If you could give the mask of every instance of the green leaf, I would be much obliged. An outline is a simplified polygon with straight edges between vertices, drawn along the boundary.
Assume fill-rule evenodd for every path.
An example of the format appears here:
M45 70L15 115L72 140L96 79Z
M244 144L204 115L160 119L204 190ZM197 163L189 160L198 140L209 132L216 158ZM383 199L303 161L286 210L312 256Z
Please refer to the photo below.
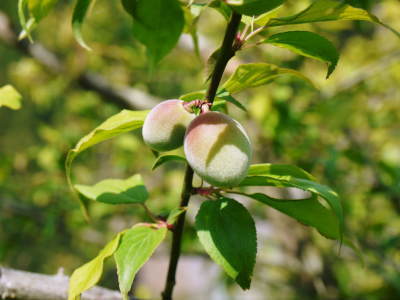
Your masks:
M389 26L381 22L377 17L362 9L354 7L342 1L328 0L319 0L314 2L307 8L295 15L284 17L271 19L267 24L267 26L278 26L294 24L299 24L316 22L320 22L342 20L354 20L367 21L379 24L387 28L400 37L400 33Z
M309 192L326 200L338 221L338 230L340 239L342 240L344 224L344 219L343 212L339 196L331 188L317 183L313 181L313 178L305 178L308 173L288 172L285 175L284 168L279 165L276 167L266 164L265 169L262 171L262 165L257 165L254 169L250 168L249 174L240 184L240 186L266 186L289 187L295 187ZM333 236L332 233L329 237Z
M229 92L223 89L219 91L216 96L217 97L231 103L236 106L240 109L246 112L247 112L247 110L245 106L244 106L237 100L233 97L231 96Z
M82 35L81 30L84 20L91 4L92 0L77 0L75 7L73 11L72 23L73 33L76 40L82 47L90 51L91 49L85 42Z
M226 0L225 2L231 6L235 11L241 14L253 16L251 15L259 15L269 11L281 5L284 1L285 0Z
M75 185L75 189L80 193L89 199L101 202L110 204L137 203L144 203L148 197L148 193L146 188L144 185L141 175L137 174L132 176L129 178L124 180L118 179L108 179L101 181L96 184L92 186L86 185Z
M82 199L76 195L76 191L72 185L71 172L72 163L78 154L91 147L101 142L112 138L126 132L142 127L145 118L149 111L138 111L122 110L121 112L111 117L82 138L80 140L74 148L69 151L65 163L67 180L70 187L74 192L81 206L81 208L86 218L88 218L86 207Z
M229 6L224 3L223 1L217 0L212 0L208 5L209 7L214 9L218 11L225 19L227 22L230 18L232 13L232 11Z
M247 88L260 86L269 83L274 79L280 76L285 75L293 75L307 81L310 85L314 86L312 82L306 77L300 73L296 71L291 69L281 68L277 66L272 64L262 63L251 63L249 64L243 64L239 66L231 77L224 83L223 88L232 94L242 91Z
M6 85L0 88L0 107L5 106L11 109L16 110L20 109L21 107L21 102L22 98L21 94L12 86L10 85Z
M339 55L334 45L330 41L323 37L317 34L311 32L305 31L291 31L287 32L284 32L273 35L263 42L288 49L296 53L301 55L319 60L328 64L328 70L326 78L328 78L335 68L339 59Z
M201 91L197 91L188 93L180 96L179 99L184 100L182 101L189 102L195 100L200 100L205 98L205 91L203 90Z
M99 281L103 271L104 260L110 256L114 254L118 247L121 237L125 231L118 233L116 237L106 245L94 259L80 267L74 271L70 278L69 285L68 300L80 300L80 294L94 286Z
M235 200L226 198L221 198L217 200L209 200L202 203L197 215L195 224L198 236L202 245L213 260L223 268L227 274L231 277L244 289L248 289L250 286L252 274L255 262L257 248L256 231L255 225L251 216L245 207Z
M186 212L187 208L188 207L179 207L181 208L177 208L171 211L170 214L169 214L166 222L170 225L175 223L178 218L182 213Z
M27 23L25 13L25 9L28 3L28 0L18 0L18 18L24 33L26 33L24 35L20 35L19 38L20 39L25 38L23 37L27 36L30 42L33 42L32 38L30 34L30 29L28 25L29 21Z
M123 3L126 10L133 18L133 32L136 39L146 46L148 55L151 60L151 64L153 65L159 62L163 57L169 53L176 44L184 28L184 14L178 0L125 0Z
M28 5L29 11L35 20L36 23L39 23L43 18L47 16L50 11L51 11L58 0L28 0Z
M266 163L262 164L254 164L250 166L248 172L248 176L253 176L262 175L269 174L267 175L287 176L291 176L310 180L314 181L315 179L311 174L304 170L298 167L293 165L283 164L275 164Z
M170 161L177 161L186 162L186 160L184 157L176 155L162 155L164 156L159 156L155 162L152 168L152 170L154 170L163 164Z
M185 23L184 27L183 32L189 34L191 37L193 42L194 50L195 54L200 58L201 57L200 52L198 36L197 31L197 26L201 12L205 7L205 5L197 5L193 4L189 7L186 6L182 7L184 14Z
M331 210L324 207L315 197L313 198L297 200L289 200L275 199L260 193L256 193L254 194L244 194L247 196L272 207L297 220L305 225L313 227L318 230L319 233L328 238L333 239L340 239L338 220Z
M114 257L117 266L119 286L123 299L128 299L128 293L130 290L135 276L138 271L150 257L165 237L167 232L167 228L152 224L138 224L124 233L117 251L115 252Z

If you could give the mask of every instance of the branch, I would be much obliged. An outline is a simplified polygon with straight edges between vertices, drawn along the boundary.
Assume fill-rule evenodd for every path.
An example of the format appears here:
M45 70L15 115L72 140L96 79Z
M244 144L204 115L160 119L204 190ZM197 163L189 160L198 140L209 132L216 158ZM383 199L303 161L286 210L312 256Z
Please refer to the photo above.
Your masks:
M65 276L62 271L54 275L46 275L11 269L0 266L0 299L13 299L36 300L63 300L67 299L67 295L69 280L68 276ZM122 298L119 292L96 286L82 294L82 300L121 300Z
M233 43L240 24L241 16L233 11L231 19L227 27L222 45L220 54L213 71L209 88L206 97L209 102L212 103L228 61L234 56L235 52L233 48ZM173 238L170 255L170 259L167 277L164 290L162 293L162 300L171 300L173 291L176 281L176 272L181 250L181 243L185 220L186 211L179 216L173 232ZM193 182L193 169L187 164L181 198L180 206L185 207L187 206L193 191L192 180Z
M140 90L124 86L115 86L109 83L103 76L89 72L84 72L75 79L78 85L82 88L96 92L102 96L104 100L114 103L122 108L135 109L147 109L156 105L160 100ZM12 48L16 49L22 53L33 58L52 73L57 74L62 74L66 67L58 57L39 43L30 44L27 40L18 41L18 34L11 24L8 16L0 11L0 41Z

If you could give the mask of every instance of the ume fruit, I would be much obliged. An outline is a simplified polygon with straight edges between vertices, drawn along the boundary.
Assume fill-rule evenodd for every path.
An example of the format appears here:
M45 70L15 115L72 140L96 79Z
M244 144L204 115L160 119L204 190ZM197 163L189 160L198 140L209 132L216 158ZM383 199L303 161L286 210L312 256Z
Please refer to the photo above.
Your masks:
M184 101L174 99L164 101L155 106L148 114L144 122L142 133L145 143L153 149L161 152L175 149L182 146L186 129L189 123L195 118L195 114L188 112L183 105Z
M210 111L202 114L195 118L190 124L186 132L184 143L184 149L187 160L189 164L199 176L212 185L219 187L228 187L235 186L243 180L247 173L252 154L250 139L242 126L237 121L222 113Z

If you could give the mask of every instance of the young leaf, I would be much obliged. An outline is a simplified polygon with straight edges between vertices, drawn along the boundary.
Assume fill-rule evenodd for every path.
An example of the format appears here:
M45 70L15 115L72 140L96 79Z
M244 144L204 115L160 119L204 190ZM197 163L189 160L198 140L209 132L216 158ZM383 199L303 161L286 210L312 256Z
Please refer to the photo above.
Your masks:
M245 106L244 106L237 100L233 97L231 96L229 92L223 89L219 91L216 96L217 97L231 103L236 106L240 109L246 112L247 112L247 110Z
M244 289L250 289L251 278L255 261L257 248L256 231L255 225L251 216L245 207L235 200L226 198L221 198L217 200L209 200L202 203L197 215L195 224L198 236L202 245L213 260L223 268L227 274L231 277Z
M223 1L217 0L213 0L207 5L211 8L213 8L219 12L225 19L227 22L230 18L232 13L232 11L229 6L224 3Z
M114 257L117 266L119 286L123 299L128 299L128 293L130 290L135 276L137 272L150 257L165 237L167 232L167 228L149 224L138 224L124 233L117 251L115 252Z
M154 170L163 164L169 161L177 161L186 162L186 160L184 157L176 155L162 155L164 156L159 156L155 162L152 168L152 170Z
M178 0L124 0L123 3L126 10L133 18L133 32L136 39L146 46L148 55L153 65L159 62L163 57L169 53L176 44L184 28L184 15L180 4Z
M94 259L75 270L71 276L69 283L68 300L80 300L80 294L94 286L99 281L103 271L104 260L113 254L117 250L121 237L125 231L118 233L116 237L106 245Z
M328 64L328 70L326 78L328 78L335 68L338 60L339 59L339 55L334 45L330 41L323 37L317 34L311 32L305 31L291 31L287 32L284 32L272 35L267 39L263 42L284 48L288 49L298 54L325 62Z
M205 91L203 90L201 91L197 91L188 93L180 96L179 99L180 99L186 102L189 102L193 100L197 100L204 99L205 97Z
M27 3L28 5L28 0L18 0L18 18L24 33L26 34L23 36L20 36L19 39L25 38L23 37L26 36L27 36L31 43L33 41L31 36L30 33L30 28L28 28L28 26L29 20L28 22L26 21L25 10Z
M10 85L6 85L0 88L0 107L5 106L11 109L16 110L20 109L21 107L21 101L22 97L20 94L13 86Z
M319 0L314 2L307 8L295 15L284 17L271 19L267 24L269 26L278 26L294 24L299 24L316 22L320 22L342 20L354 20L367 21L379 24L387 28L400 37L400 33L389 26L381 22L377 17L362 9L351 6L343 1L327 0Z
M76 40L82 47L90 51L91 49L85 42L82 36L81 30L83 22L92 1L93 0L77 0L75 7L73 11L72 23L73 33Z
M240 183L240 186L267 186L290 187L298 188L309 192L326 200L338 220L339 227L340 239L342 238L344 225L344 218L341 203L338 194L328 187L314 182L311 178L307 179L304 175L300 176L295 175L291 172L286 174L283 173L281 168L275 168L271 167L265 169L264 172L260 171L251 173Z
M226 0L225 2L231 6L235 11L241 14L246 15L252 16L253 15L259 15L269 11L281 5L284 1L285 0L267 0L269 1L263 0Z
M105 203L112 204L135 203L142 203L146 201L148 197L148 193L146 188L144 185L142 177L139 174L131 176L130 178L124 180L118 179L108 179L101 181L96 184L92 186L86 185L76 185L74 186L77 191L89 199Z
M266 175L264 174L279 176L291 176L310 180L315 181L315 178L311 174L304 170L298 167L293 165L283 164L275 164L266 163L262 164L254 164L250 166L248 172L248 176Z
M68 152L65 164L67 180L70 187L74 192L75 190L72 184L71 173L71 169L72 163L76 156L83 151L101 142L112 138L126 132L142 127L145 118L149 111L138 111L122 110L121 112L111 117L82 138L80 140L75 147ZM87 216L87 212L83 200L79 197L77 197L84 214Z
M58 0L28 0L28 6L30 14L32 15L36 23L39 23L43 18L47 16L50 11L51 11Z
M178 218L182 213L186 212L187 208L188 207L180 207L171 211L170 214L169 214L166 222L170 225L175 223Z
M260 86L266 84L270 82L274 79L280 76L285 75L293 75L298 77L306 81L311 85L314 86L312 82L306 77L299 72L291 69L281 68L277 66L272 64L262 63L252 63L248 64L243 64L239 66L231 77L224 83L223 88L232 94L242 91L247 88Z

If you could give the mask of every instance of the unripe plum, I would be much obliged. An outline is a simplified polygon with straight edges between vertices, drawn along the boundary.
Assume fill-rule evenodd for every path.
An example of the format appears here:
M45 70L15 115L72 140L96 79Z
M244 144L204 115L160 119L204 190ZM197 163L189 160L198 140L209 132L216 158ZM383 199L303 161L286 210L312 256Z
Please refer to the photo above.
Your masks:
M225 187L235 186L243 180L247 173L252 154L252 150L250 140L243 127L236 121L230 117L222 113L210 111L202 114L195 118L190 124L186 132L184 143L184 150L188 163L199 176L214 186Z
M182 146L186 129L189 123L195 118L195 114L191 113L185 109L183 105L184 101L175 99L174 99L161 102L152 109L147 116L143 124L142 133L145 143L153 149L161 152L175 149Z

